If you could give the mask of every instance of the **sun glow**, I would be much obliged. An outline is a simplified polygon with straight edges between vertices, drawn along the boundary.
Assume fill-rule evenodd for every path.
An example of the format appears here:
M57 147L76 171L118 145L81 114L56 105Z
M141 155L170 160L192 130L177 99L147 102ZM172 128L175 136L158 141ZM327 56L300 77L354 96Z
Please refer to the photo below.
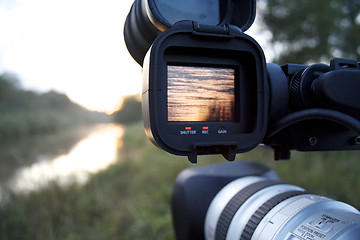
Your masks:
M0 3L0 31L4 37L0 38L0 72L12 72L19 76L24 87L32 90L43 91L54 90L68 95L72 100L89 109L108 112L115 110L123 95L139 93L141 89L141 68L131 57L126 48L123 38L123 28L126 17L133 0L40 0L19 0L11 4Z

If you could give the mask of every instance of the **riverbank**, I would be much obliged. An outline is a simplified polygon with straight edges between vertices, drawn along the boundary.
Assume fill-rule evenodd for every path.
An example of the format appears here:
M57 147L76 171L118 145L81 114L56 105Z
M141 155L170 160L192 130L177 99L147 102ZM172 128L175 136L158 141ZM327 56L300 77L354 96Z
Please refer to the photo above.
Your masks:
M8 240L13 239L92 239L96 240L107 239L173 239L173 236L168 205L174 179L179 171L190 165L181 158L177 159L156 148L148 141L143 132L142 123L127 127L123 140L124 144L117 162L107 169L92 176L87 183L83 185L75 183L63 187L55 182L50 183L48 187L41 190L25 193L12 193L7 197L8 203L2 205L0 209L0 239Z
M11 171L12 162L3 158L0 166L3 164L8 171L7 178L0 182L0 186L4 185L13 191L20 192L38 190L45 186L46 187L48 182L56 181L66 185L69 181L69 177L73 180L80 182L85 182L93 174L105 169L117 159L117 152L122 146L123 125L115 124L95 124L73 129L62 136L56 135L38 137L32 145L34 151L33 160L27 159L25 155L27 151L24 152L22 157L18 156L19 166L14 165ZM70 141L64 145L64 137ZM44 145L49 146L49 149L44 149ZM40 140L47 141L43 143ZM51 140L52 144L48 144ZM24 163L20 164L21 160Z
M118 160L108 168L92 176L87 183L83 184L72 183L64 187L54 182L42 190L19 194L11 193L5 198L9 201L0 205L0 239L7 240L20 239L25 240L30 239L45 240L60 239L64 240L87 239L92 240L125 239L174 239L169 204L173 186L176 177L181 170L189 167L212 164L225 161L219 156L200 156L198 165L191 165L185 157L173 156L153 146L144 134L142 122L126 127L123 139L123 146L119 153ZM313 192L348 202L359 208L360 182L358 175L360 164L358 152L308 153L294 153L291 161L281 162L272 161L272 151L260 148L248 153L239 155L236 160L245 159L265 163L276 170L285 182L299 185Z

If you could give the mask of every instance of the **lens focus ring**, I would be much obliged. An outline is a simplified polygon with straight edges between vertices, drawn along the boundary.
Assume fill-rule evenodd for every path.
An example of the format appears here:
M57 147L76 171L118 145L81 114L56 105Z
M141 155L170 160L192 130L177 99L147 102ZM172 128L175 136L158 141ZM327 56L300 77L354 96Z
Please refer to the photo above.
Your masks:
M245 227L240 239L243 240L250 240L254 232L259 224L268 212L281 202L289 198L303 194L304 194L308 193L305 191L288 191L290 192L285 192L275 196L263 204L253 215L249 220Z
M266 180L264 181L257 182L248 186L237 193L228 203L222 212L219 219L216 229L215 239L218 240L225 240L228 230L231 221L238 210L247 199L257 192L267 187L279 184L282 184L279 182Z

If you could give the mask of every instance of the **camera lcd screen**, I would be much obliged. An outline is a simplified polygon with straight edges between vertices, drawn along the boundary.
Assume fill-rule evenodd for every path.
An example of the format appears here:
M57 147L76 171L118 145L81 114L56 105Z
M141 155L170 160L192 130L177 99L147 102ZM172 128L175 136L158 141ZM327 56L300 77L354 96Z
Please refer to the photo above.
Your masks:
M168 122L199 122L203 121L218 122L235 121L235 69L230 67L214 67L167 65L167 98Z
M154 0L155 5L162 15L170 24L174 24L181 20L188 20L195 21L202 24L212 25L216 25L220 23L220 0L211 0L213 1L205 0Z

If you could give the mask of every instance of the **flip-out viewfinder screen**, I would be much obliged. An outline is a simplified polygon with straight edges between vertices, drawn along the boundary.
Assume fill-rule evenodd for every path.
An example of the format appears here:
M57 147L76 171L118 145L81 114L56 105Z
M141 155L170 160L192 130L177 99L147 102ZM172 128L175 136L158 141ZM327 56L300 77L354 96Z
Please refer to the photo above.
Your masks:
M214 67L167 65L167 97L168 101L167 106L169 122L196 122L205 121L218 122L235 121L235 69L230 67Z

